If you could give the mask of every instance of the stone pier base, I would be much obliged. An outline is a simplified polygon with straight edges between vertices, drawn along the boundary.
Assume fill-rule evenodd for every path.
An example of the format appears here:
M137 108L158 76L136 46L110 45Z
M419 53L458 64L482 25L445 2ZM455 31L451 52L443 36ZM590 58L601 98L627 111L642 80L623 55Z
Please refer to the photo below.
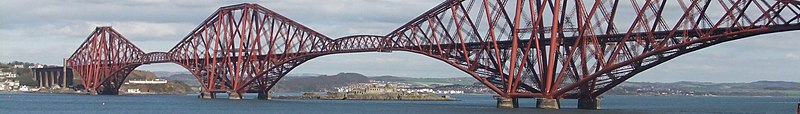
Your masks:
M578 101L578 109L600 109L599 106L600 100L596 98L579 98Z
M242 99L241 93L232 92L231 94L230 92L228 98L234 100L238 100Z
M539 98L541 99L537 99L537 108L546 109L558 109L560 108L560 104L558 99L553 99L543 98Z
M215 93L207 92L201 92L199 96L199 98L204 99L214 99L215 97Z
M270 100L272 99L271 95L267 92L262 92L258 93L257 99L262 100Z
M498 97L497 98L497 107L500 108L518 108L518 99L516 98L499 97Z

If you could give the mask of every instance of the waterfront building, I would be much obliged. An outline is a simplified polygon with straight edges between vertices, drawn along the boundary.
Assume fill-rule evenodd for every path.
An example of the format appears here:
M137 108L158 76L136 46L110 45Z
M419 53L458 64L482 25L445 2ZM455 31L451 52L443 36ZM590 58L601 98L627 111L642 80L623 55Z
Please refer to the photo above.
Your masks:
M131 88L127 89L126 93L141 93L140 89L136 88Z
M152 80L130 80L126 83L124 84L165 84L169 81L161 79L160 79L156 79Z
M18 80L14 79L17 77L17 74L10 72L6 72L0 71L0 91L11 91L16 90L20 88L20 84Z

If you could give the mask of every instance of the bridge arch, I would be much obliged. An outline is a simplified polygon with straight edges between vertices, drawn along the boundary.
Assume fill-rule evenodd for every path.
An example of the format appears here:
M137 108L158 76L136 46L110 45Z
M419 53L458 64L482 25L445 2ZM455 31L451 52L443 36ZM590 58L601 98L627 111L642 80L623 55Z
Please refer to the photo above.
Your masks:
M290 70L308 60L328 54L382 51L406 51L425 55L443 61L466 72L494 90L503 98L537 97L557 102L560 98L594 98L640 72L681 55L720 43L762 34L800 29L800 4L792 0L761 1L753 0L706 1L692 0L671 1L667 0L649 0L641 4L635 0L618 7L619 1L566 1L560 2L524 0L514 2L467 0L447 0L395 30L385 35L359 35L336 39L332 39L301 24L259 5L247 3L221 7L167 53L153 53L150 59L161 60L157 56L167 55L168 59L187 68L203 82L207 80L206 91L226 92L236 94L247 92L265 92ZM109 57L113 51L103 50L99 52L85 51L92 48L79 48L70 60L70 66L79 67L85 66L84 74L93 74L87 78L106 78L125 66L145 63L140 60L146 55L133 45L122 37L109 40L93 40L83 45L98 46L109 46L115 49L130 50L129 56L119 57ZM631 15L617 14L617 9L624 6L632 8ZM110 46L108 41L126 41L110 44L124 44ZM675 8L677 13L663 10L668 8ZM122 36L114 32L114 37Z

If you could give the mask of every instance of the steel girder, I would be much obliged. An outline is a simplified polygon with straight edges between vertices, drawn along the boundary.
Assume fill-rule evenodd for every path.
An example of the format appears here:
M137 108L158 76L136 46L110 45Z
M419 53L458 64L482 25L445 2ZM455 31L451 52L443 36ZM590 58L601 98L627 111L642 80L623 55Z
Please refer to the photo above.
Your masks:
M169 52L173 60L187 68L205 84L204 89L210 91L221 91L239 93L262 90L257 88L269 88L267 87L251 87L252 83L266 86L265 82L277 82L269 78L278 79L294 67L286 68L287 61L295 61L289 59L308 52L326 51L326 46L331 39L261 6L253 4L240 4L220 8Z
M146 54L116 31L109 27L97 27L87 39L75 52L71 57L66 60L66 66L71 68L82 77L81 78L86 91L103 94L116 94L121 83L133 69L141 64L141 58Z
M629 1L609 0L585 1L581 0L448 0L386 35L357 35L332 39L259 5L253 4L239 4L220 8L168 52L147 54L147 59L138 63L174 62L190 70L202 84L205 91L216 92L266 92L287 73L303 62L321 56L340 53L408 51L431 57L451 65L467 73L503 97L573 98L598 96L638 73L684 54L720 43L756 35L800 29L800 8L796 1L786 0L769 1L763 0L636 0ZM98 65L92 62L76 62L74 64Z
M680 55L699 49L727 41L760 34L800 29L798 18L800 9L796 3L785 1L730 0L725 1L697 0L636 0L628 1L608 0L585 1L579 0L538 0L534 1L522 0L513 1L501 0L452 0L441 4L385 36L394 43L390 49L409 50L435 57L471 74L504 97L533 97L558 98L596 97L636 74Z

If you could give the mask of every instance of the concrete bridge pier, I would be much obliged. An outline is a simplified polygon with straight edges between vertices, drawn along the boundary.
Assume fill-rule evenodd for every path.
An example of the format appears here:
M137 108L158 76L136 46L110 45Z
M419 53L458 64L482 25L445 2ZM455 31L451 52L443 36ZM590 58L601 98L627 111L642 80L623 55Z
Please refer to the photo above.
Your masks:
M559 109L560 107L559 99L545 98L540 98L536 100L537 106L537 108L546 109Z
M262 100L271 100L272 98L270 94L268 93L270 92L266 92L266 91L264 92L259 92L257 98L257 99Z
M518 102L518 98L501 97L496 97L497 101L497 108L517 108L519 107Z
M238 100L242 99L241 93L235 92L230 92L228 98L232 100Z
M578 101L578 109L601 109L599 108L600 104L600 99L596 98L592 97L594 98L579 98Z
M214 99L216 97L215 93L207 92L204 91L203 93L202 91L198 97L202 99Z

